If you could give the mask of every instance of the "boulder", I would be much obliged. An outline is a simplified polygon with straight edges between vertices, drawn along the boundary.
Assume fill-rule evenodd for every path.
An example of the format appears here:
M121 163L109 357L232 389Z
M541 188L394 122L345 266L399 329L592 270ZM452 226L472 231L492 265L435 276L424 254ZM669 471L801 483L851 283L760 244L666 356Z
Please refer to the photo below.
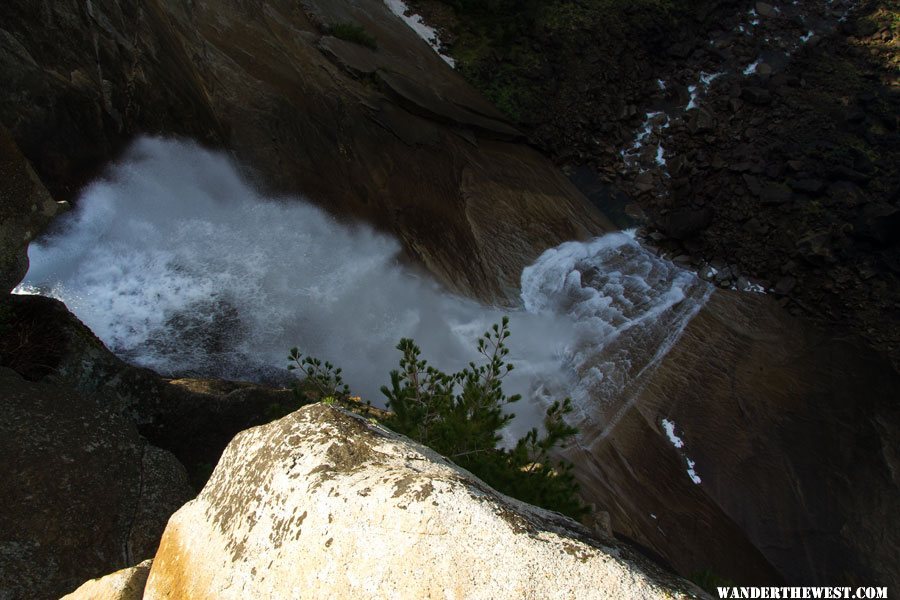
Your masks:
M791 200L792 196L791 189L786 185L782 183L769 181L762 184L759 193L760 201L764 204L772 205L777 204L783 204Z
M693 117L689 126L692 132L708 132L713 130L716 125L716 119L714 115L705 108L701 108L696 111L695 117Z
M165 380L154 396L143 398L139 408L140 418L139 431L153 443L172 452L186 466L193 487L198 490L202 488L226 446L237 433L251 427L267 423L297 409L305 400L295 396L292 390L275 388L243 382L196 379Z
M28 381L9 369L0 367L0 479L7 483L0 487L0 594L2 600L56 598L88 579L153 556L168 517L191 496L185 470L171 454L148 444L138 433L133 423L121 415L107 399L50 383Z
M142 600L144 589L153 559L148 559L133 567L125 568L100 578L87 581L72 593L63 596L61 600Z
M794 288L797 282L795 278L789 275L787 275L780 278L775 284L772 291L777 295L782 296L788 295Z
M860 239L865 240L879 247L885 247L894 246L900 243L900 210L886 202L866 204L856 221L854 229L854 236Z
M304 598L498 598L679 598L703 595L697 588L661 569L629 547L610 539L596 539L583 527L561 515L529 506L504 496L431 451L366 420L322 403L303 408L273 423L242 432L230 443L203 492L171 517L154 561L143 598Z
M825 185L824 181L818 179L808 178L803 179L790 179L786 182L791 188L800 192L811 194L819 194L824 189Z
M695 209L695 208L688 207L681 209L673 210L665 215L662 220L662 227L668 235L676 239L683 240L697 234L710 225L713 216L712 211L708 208Z
M778 16L779 12L777 8L770 4L763 2L756 2L755 7L758 14L763 17L769 18L773 18Z
M770 104L772 100L772 95L768 90L760 87L746 87L742 89L741 95L742 99L756 105L762 106Z
M795 244L798 251L804 259L815 265L834 264L837 260L834 254L834 237L831 231L827 230L813 230L805 232Z
M129 367L121 360L111 353L93 333L58 300L37 295L10 295L0 299L0 365L12 369L30 381L38 381L51 377L85 393L94 393L115 379L116 375ZM120 408L124 408L127 403L124 398ZM140 387L147 382L141 381Z

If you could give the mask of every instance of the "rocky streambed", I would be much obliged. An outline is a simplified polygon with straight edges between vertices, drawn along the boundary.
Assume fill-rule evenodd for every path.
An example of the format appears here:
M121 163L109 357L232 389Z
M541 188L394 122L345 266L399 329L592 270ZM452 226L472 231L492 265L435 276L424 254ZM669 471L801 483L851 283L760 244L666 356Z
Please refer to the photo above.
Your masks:
M898 180L897 13L891 3L826 1L758 2L638 3L631 7L557 1L507 18L500 14L455 13L440 2L418 2L415 6L449 42L442 50L458 56L457 69L504 108L538 146L555 158L587 196L608 207L621 226L643 223L660 251L696 268L724 287L758 285L775 293L788 310L815 319L829 327L850 328L896 359L898 346L897 299Z

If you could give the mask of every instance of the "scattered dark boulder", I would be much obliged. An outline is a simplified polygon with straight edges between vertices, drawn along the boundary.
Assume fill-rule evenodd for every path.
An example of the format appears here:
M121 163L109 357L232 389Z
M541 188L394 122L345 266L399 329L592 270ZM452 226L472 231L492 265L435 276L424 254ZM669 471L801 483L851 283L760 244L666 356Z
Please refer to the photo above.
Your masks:
M668 54L673 57L678 58L685 58L690 55L693 48L692 44L685 42L679 42L672 45L668 47Z
M764 204L782 204L788 202L792 197L791 189L783 183L775 182L766 182L760 186L759 193L760 201Z
M786 296L793 290L797 283L795 278L788 275L780 278L775 284L772 291L777 295L782 296Z
M803 179L789 179L787 182L788 186L797 191L810 194L818 194L824 189L825 184L822 180L809 178Z
M872 203L864 206L859 217L854 226L853 234L858 238L872 243L879 247L896 246L900 241L900 210L888 203Z
M867 174L846 165L836 165L831 168L829 174L832 180L848 180L857 183L865 183L870 180L870 176Z
M700 133L712 131L715 127L716 123L716 118L707 110L701 107L696 113L689 126L694 132L698 132Z
M828 263L835 263L837 259L834 254L833 239L833 235L831 231L824 230L806 232L797 242L796 247L800 252L804 259L814 264L821 265Z
M712 211L708 208L697 209L689 208L671 211L665 215L662 221L662 229L670 236L675 239L682 240L693 236L709 226L712 220Z
M764 106L770 104L772 101L772 95L770 91L764 88L751 86L749 86L742 89L741 94L741 98L755 105Z
M756 12L762 17L771 18L778 16L779 12L775 7L770 4L763 2L756 2L755 7Z

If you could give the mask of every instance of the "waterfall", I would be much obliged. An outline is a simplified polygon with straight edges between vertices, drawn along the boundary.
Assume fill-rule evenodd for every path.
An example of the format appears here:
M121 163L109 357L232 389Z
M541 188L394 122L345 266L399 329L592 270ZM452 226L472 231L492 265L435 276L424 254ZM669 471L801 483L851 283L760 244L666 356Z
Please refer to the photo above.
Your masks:
M31 268L16 293L38 293L59 298L121 358L167 375L188 375L284 382L287 350L293 346L341 366L352 390L377 405L384 403L379 391L400 356L394 348L401 337L414 337L431 363L445 370L455 370L475 359L474 340L506 313L511 318L510 359L516 366L504 388L527 398L515 406L517 431L538 422L548 401L570 394L582 418L615 418L625 387L658 360L706 298L711 288L693 274L648 253L630 236L617 232L586 242L568 242L547 251L522 273L522 303L513 310L488 306L445 292L434 280L399 265L399 242L366 226L343 223L299 198L266 198L247 182L229 158L186 142L147 138L137 141L119 164L85 190L73 211L61 218L52 230L29 248Z

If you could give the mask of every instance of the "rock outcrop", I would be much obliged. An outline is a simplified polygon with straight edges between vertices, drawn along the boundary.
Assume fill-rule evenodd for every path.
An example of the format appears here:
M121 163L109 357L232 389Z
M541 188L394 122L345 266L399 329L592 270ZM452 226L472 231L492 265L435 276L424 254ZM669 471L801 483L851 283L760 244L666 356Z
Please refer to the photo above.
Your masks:
M148 575L153 561L149 559L135 566L123 569L97 579L86 582L73 592L64 596L60 600L141 600Z
M193 486L198 489L202 486L225 447L235 434L245 429L268 422L298 408L306 399L296 397L292 390L233 381L188 379L167 380L150 370L131 366L115 356L93 333L58 300L34 295L12 295L0 300L0 366L12 369L29 381L48 382L71 389L74 394L103 396L107 410L115 410L137 425L138 431L154 445L173 453L187 469Z
M27 247L29 242L40 234L62 206L53 200L5 127L0 122L0 294L8 293L23 279L28 267Z
M584 495L611 514L613 529L654 550L683 574L710 572L743 583L788 581L793 585L823 585L837 581L865 581L893 587L899 585L900 525L893 512L900 503L900 408L897 404L900 376L889 361L854 336L821 331L784 313L768 297L717 291L693 320L654 372L621 400L630 406L614 427L583 425L583 447L571 453Z
M505 298L515 288L521 269L549 245L602 232L608 224L553 165L530 147L515 140L521 135L379 0L215 0L211 2L111 0L53 2L36 11L31 0L13 0L5 4L0 40L0 117L55 197L68 199L137 133L182 135L232 149L272 193L301 193L343 218L360 218L399 237L410 259L426 267L457 291L484 298ZM376 41L375 49L325 35L331 25L348 23L362 27Z
M65 383L82 393L94 393L115 380L116 376L129 367L109 351L93 333L58 300L34 295L10 295L0 298L0 358L0 365L12 369L30 381L39 381L49 378ZM123 397L118 408L123 409L131 402Z
M3 600L57 598L87 579L152 556L168 517L192 495L184 469L172 455L145 442L132 422L121 415L106 397L86 394L48 382L32 383L9 369L0 367L0 478L4 483L0 488L0 596Z
M603 598L610 597L677 598L703 595L694 586L665 572L628 547L611 540L592 539L584 528L560 515L526 505L501 495L434 453L361 418L322 404L302 408L278 421L243 432L231 442L202 493L173 516L166 529L147 582L144 598L226 598L353 597L380 598Z
M11 537L0 543L0 599L52 597L91 577L153 554L166 521L181 504L202 487L227 444L238 431L277 419L310 400L286 390L241 382L187 379L167 380L148 370L129 366L110 352L60 301L39 296L15 295L0 298L0 430L5 435L0 447L3 481L21 483L19 490L10 483L0 496L0 524L8 524ZM133 551L123 552L113 543L127 514L135 518L128 542ZM91 560L76 560L77 553L90 549ZM73 504L66 493L78 493L79 501ZM21 518L28 510L34 510L35 518ZM98 537L86 534L91 529L102 532ZM74 426L75 419L90 431Z

